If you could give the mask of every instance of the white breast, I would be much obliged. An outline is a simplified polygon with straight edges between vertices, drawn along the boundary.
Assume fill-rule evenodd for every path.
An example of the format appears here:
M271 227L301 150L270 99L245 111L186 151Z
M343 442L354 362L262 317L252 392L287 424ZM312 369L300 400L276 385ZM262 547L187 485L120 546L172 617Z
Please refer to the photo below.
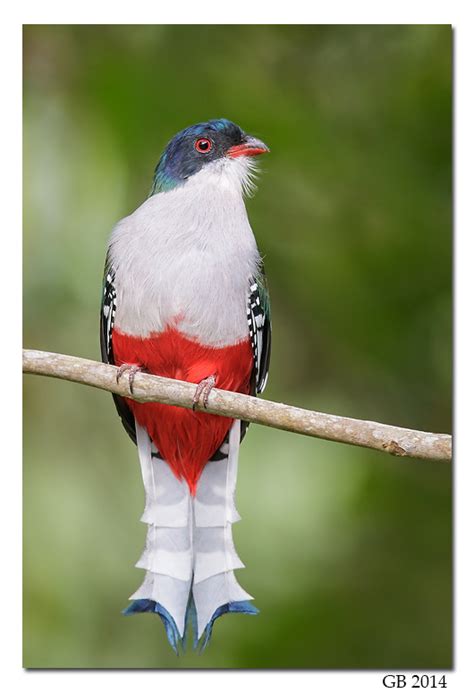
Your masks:
M114 268L117 299L115 326L123 332L144 337L172 326L203 344L214 346L231 345L248 337L246 306L250 278L258 272L259 256L242 197L242 186L248 177L248 165L246 159L222 160L207 166L178 189L152 196L133 213L118 223L112 234L109 250L109 257Z

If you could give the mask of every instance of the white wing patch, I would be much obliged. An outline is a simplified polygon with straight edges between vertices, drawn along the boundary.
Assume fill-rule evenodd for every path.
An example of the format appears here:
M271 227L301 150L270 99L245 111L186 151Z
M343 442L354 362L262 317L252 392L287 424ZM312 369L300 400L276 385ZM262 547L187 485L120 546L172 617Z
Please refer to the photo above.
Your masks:
M262 374L263 338L263 331L265 326L266 318L263 308L262 309L257 283L253 283L250 287L248 300L247 313L247 319L254 360L256 376L257 392L262 392L266 384L267 374Z
M108 271L106 277L104 285L104 294L102 311L105 323L106 347L108 357L110 360L111 354L111 337L115 319L116 307L116 291L113 283L114 279L114 275L112 271Z

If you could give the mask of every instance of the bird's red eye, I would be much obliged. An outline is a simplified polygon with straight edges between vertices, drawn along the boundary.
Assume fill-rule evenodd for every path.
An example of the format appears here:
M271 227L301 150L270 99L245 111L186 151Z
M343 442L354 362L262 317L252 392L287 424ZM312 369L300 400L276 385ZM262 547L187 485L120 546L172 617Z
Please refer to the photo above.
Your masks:
M195 142L194 146L197 151L201 153L205 153L209 152L212 147L212 143L210 139L206 138L200 138L195 141Z

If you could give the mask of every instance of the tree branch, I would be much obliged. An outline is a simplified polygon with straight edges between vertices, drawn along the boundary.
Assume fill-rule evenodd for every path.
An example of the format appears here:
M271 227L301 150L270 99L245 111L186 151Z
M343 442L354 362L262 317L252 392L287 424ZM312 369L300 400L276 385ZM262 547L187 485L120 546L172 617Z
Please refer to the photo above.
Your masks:
M407 429L374 422L320 413L228 391L214 389L209 396L208 406L205 411L200 405L196 409L213 414L235 418L279 429L314 437L378 450L399 456L429 460L449 461L451 457L451 436ZM33 350L23 350L23 372L28 373L49 376L84 384L130 398L127 377L122 378L116 383L117 367L72 356ZM196 386L190 383L141 373L135 375L133 399L142 402L159 402L191 409Z

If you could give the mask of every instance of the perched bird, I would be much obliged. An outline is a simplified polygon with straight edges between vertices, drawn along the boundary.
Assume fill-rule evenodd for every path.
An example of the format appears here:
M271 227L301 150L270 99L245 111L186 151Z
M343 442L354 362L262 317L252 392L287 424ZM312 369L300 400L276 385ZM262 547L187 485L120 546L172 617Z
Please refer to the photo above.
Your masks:
M249 394L261 393L265 386L269 368L271 333L269 300L263 265L248 218L243 198L253 187L255 157L269 151L266 145L226 119L216 119L185 128L169 142L156 167L150 196L137 210L114 226L106 258L101 316L101 348L103 361L119 366L117 378L127 378L131 395L137 370L197 384L194 402L205 405L213 387ZM248 425L240 421L158 403L143 403L114 395L115 404L127 433L137 445L147 500L142 520L148 525L146 548L137 565L147 573L124 613L153 612L160 616L173 649L182 646L188 622L194 625L194 645L207 646L215 619L227 612L259 613L234 577L234 570L243 567L232 541L232 524L240 519L234 503L239 446Z

